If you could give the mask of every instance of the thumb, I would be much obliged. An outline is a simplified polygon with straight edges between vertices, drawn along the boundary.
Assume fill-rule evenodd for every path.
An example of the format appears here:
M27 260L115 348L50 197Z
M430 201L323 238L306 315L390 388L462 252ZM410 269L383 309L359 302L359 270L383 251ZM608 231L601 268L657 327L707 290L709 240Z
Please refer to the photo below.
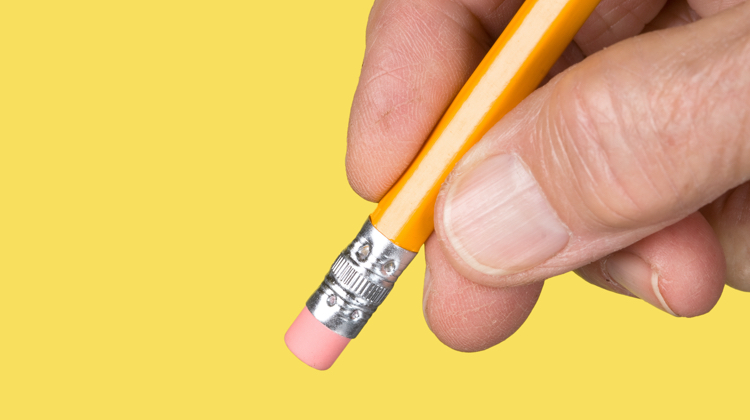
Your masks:
M478 283L493 286L510 286L536 281L574 269L627 246L691 214L731 188L750 179L750 109L750 25L750 2L710 18L677 28L647 34L623 42L590 57L541 88L495 126L457 166L443 188L436 207L436 229L447 257L461 274Z

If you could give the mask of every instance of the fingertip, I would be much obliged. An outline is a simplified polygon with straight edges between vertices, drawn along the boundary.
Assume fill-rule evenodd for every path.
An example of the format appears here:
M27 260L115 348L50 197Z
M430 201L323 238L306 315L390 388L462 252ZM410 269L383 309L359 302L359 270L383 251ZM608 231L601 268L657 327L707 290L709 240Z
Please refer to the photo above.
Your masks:
M349 144L346 154L345 163L346 173L348 182L353 191L361 197L370 202L378 202L387 191L388 187L379 186L375 183L379 178L372 179L366 175L373 171L369 168L372 164L371 160L359 158L366 155L356 150L356 145ZM390 179L386 179L385 182L390 182Z
M717 303L723 291L726 275L726 265L721 245L710 225L700 213L694 213L676 224L664 229L663 234L673 249L679 249L686 256L682 258L670 258L669 251L658 252L650 249L660 246L647 238L642 245L645 252L653 253L652 263L661 268L665 279L659 283L660 290L675 311L685 317L693 317L708 313Z
M542 282L520 287L500 289L481 285L471 282L453 269L443 254L434 235L428 239L425 247L427 263L429 267L429 277L425 295L424 308L425 318L429 327L439 340L455 350L466 352L474 352L487 349L507 339L519 328L527 318L541 293Z
M723 290L726 268L720 244L707 221L699 213L695 213L685 219L654 234L606 258L606 274L640 298L665 311L681 317L695 317L709 312L717 303Z

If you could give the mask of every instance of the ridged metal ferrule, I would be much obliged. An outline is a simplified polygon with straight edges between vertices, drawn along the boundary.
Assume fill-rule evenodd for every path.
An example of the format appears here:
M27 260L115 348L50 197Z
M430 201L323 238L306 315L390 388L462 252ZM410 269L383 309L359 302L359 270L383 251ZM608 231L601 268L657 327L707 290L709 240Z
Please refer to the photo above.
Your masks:
M354 240L338 257L320 286L307 302L307 307L314 316L331 330L347 338L355 338L392 289L396 279L417 254L396 245L374 228L368 219Z

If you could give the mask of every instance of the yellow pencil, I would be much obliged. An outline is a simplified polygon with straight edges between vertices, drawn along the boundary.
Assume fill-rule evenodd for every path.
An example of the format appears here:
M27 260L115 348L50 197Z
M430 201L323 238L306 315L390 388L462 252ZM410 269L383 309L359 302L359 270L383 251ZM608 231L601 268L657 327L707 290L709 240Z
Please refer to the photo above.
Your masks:
M412 164L380 202L355 239L338 257L325 279L287 332L285 338L288 348L306 364L322 370L330 367L350 340L356 336L392 288L395 281L433 231L433 217L435 201L441 185L460 158L497 122L535 89L597 5L600 0L527 0L498 39L451 104Z

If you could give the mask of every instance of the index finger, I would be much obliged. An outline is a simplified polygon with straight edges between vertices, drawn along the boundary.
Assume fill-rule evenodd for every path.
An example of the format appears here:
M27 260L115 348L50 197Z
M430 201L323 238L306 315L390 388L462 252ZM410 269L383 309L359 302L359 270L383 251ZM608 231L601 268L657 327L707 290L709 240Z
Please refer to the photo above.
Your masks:
M347 176L352 187L361 197L377 202L398 179L414 158L442 114L522 3L517 0L378 0L373 7L368 24L365 56L359 82L354 98L350 119L346 160ZM554 70L561 70L599 49L640 32L662 7L665 0L604 0L575 38L582 48L572 44Z
M492 39L466 7L450 0L421 1L382 0L375 3L368 23L366 52L358 87L355 93L350 119L346 163L349 182L357 193L371 201L379 200L395 182L417 153L440 116L492 44Z

